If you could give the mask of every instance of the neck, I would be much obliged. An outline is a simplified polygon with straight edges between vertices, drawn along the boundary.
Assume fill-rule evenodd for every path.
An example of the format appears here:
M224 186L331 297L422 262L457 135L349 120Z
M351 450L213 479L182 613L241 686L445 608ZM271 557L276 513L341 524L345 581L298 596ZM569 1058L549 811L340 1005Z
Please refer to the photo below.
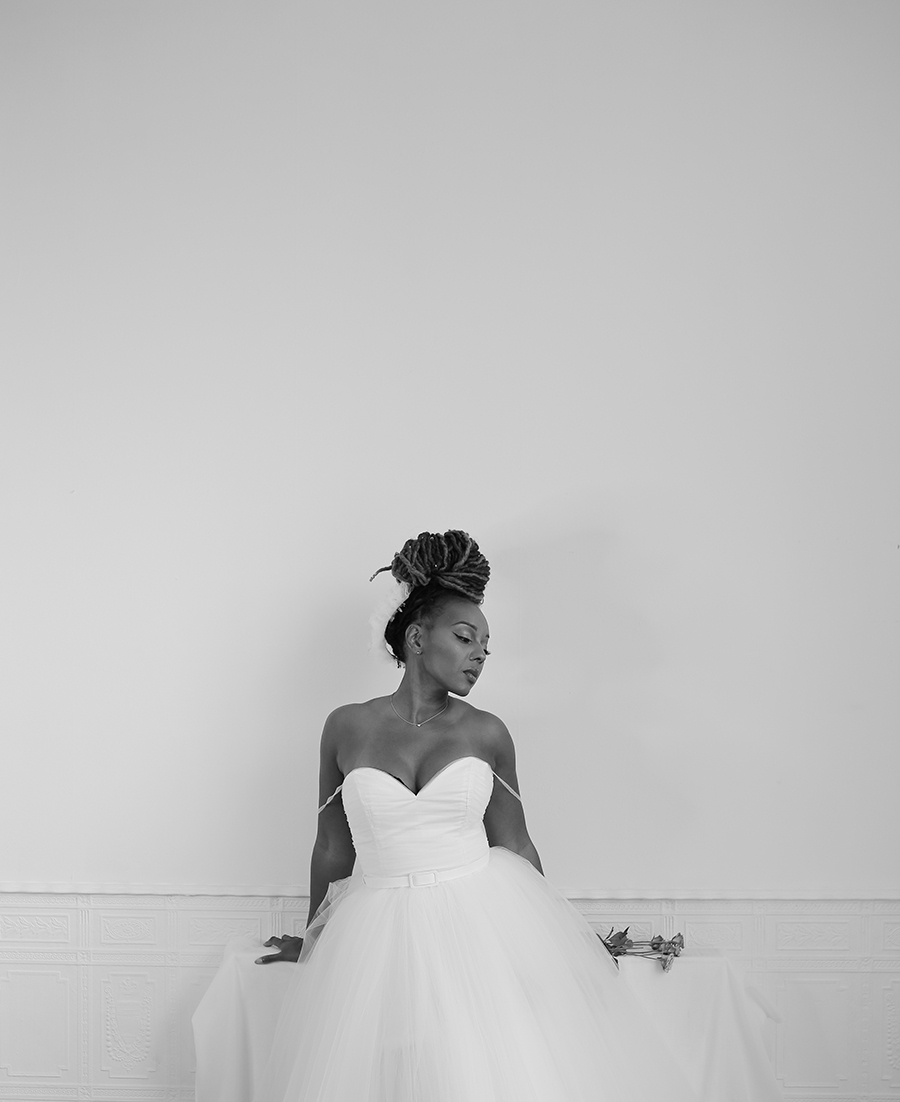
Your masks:
M447 690L420 676L416 671L408 667L401 682L392 698L395 707L405 719L417 724L433 716L448 704L449 694Z

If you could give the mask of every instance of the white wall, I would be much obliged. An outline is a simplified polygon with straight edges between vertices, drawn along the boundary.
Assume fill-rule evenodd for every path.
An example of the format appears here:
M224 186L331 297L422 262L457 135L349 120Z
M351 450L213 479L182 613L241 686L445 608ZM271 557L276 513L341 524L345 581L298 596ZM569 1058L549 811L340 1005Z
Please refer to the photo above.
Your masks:
M898 6L881 2L713 3L102 3L7 2L0 12L3 203L0 470L3 479L2 762L0 885L10 890L163 890L289 894L303 890L314 823L316 745L323 718L337 703L391 690L396 672L369 655L367 618L381 591L366 578L418 530L463 526L477 537L495 569L486 604L496 654L472 701L505 717L517 740L528 819L552 881L578 895L898 896L900 449L898 445Z

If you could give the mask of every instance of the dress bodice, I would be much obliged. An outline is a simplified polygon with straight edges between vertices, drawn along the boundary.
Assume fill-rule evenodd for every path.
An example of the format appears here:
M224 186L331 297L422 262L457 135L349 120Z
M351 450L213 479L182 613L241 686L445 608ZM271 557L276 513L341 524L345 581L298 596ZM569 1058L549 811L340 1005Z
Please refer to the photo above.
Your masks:
M393 877L426 870L441 870L467 865L488 854L488 843L483 824L483 816L493 789L493 773L490 765L480 757L466 756L452 761L428 781L418 793L414 793L390 773L371 767L357 767L346 774L342 787L343 804L361 869L365 876Z

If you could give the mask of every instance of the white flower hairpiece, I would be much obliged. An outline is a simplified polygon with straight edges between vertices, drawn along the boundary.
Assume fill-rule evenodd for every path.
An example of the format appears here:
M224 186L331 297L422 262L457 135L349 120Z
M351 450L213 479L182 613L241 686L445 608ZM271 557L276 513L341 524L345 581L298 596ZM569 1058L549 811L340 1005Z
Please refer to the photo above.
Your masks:
M398 582L391 577L391 584L385 591L369 618L371 636L369 649L384 658L394 661L393 657L388 649L384 636L385 628L396 611L409 595L411 588L407 582Z

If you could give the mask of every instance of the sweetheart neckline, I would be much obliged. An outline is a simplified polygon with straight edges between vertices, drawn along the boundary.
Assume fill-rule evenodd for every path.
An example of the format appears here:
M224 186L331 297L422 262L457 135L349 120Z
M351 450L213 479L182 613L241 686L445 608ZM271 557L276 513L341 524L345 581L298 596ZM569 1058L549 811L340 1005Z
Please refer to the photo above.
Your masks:
M357 766L350 770L344 777L344 783L353 773L364 770L377 772L392 779L415 799L435 780L452 766L462 761L472 760L481 762L493 772L492 768L486 760L476 755L465 755L460 757L453 759L435 773L415 792L398 777L386 770L371 766Z

